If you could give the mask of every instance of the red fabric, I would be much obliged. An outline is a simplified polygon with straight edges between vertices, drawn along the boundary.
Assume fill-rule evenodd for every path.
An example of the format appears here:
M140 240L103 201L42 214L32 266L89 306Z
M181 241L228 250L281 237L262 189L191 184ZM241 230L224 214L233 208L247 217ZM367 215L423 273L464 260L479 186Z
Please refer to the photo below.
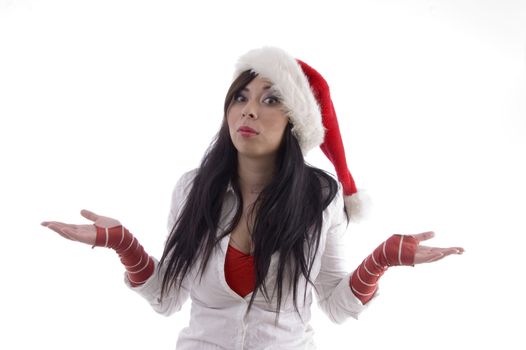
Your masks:
M225 278L227 283L231 289L241 296L244 297L254 290L255 284L255 280L254 257L251 255L243 253L232 246L228 245L225 261Z
M372 298L377 288L377 282L389 266L410 265L414 265L414 258L418 242L414 237L406 235L394 235L376 248L371 255L368 256L352 274L349 284L354 294L364 304Z
M326 131L323 143L319 147L331 162L335 168L339 181L342 183L344 195L351 195L357 192L356 184L349 170L347 165L344 147L336 113L330 94L330 90L328 84L319 72L301 60L295 59L301 67L308 80L314 95L320 107L322 118L322 123Z
M95 225L97 232L95 246L100 246L114 249L118 254L122 263L126 268L128 279L131 285L135 287L144 283L154 272L154 262L137 240L128 230L121 225L107 229Z

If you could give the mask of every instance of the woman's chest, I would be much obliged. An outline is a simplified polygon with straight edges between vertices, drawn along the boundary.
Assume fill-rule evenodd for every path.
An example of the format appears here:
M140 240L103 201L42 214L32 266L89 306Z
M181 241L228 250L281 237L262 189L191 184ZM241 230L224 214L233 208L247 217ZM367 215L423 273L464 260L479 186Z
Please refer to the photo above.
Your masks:
M235 246L234 247L245 254L253 255L253 246L251 236L252 227L248 223L245 217L242 217L239 222L229 236L229 245Z
M249 303L254 290L242 297L239 292L227 279L236 280L245 279L251 282L255 282L255 275L242 275L248 273L255 273L254 269L233 269L228 276L228 245L231 238L229 234L221 239L216 249L214 249L201 279L198 273L194 277L194 281L190 295L193 301L202 306L208 308L220 309L233 307ZM255 295L253 307L274 312L277 308L277 278L279 263L279 252L275 252L270 258L268 273L264 282L269 298L267 299L259 289ZM281 311L294 311L293 300L293 282L290 267L286 267L282 283ZM301 274L297 286L297 295L304 295L305 290L310 296L311 285L307 283L305 277ZM315 258L311 272L311 281L315 280L320 270L320 260Z

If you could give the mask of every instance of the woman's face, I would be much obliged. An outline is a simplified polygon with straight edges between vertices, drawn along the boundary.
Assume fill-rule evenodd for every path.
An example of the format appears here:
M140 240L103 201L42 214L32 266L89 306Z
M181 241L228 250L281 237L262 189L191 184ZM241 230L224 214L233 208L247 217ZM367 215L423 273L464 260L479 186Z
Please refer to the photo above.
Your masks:
M246 87L234 95L234 99L227 113L227 120L231 139L239 154L251 157L262 157L276 154L281 142L286 127L288 122L288 118L283 110L283 106L276 93L272 88L272 83L266 79L256 76Z

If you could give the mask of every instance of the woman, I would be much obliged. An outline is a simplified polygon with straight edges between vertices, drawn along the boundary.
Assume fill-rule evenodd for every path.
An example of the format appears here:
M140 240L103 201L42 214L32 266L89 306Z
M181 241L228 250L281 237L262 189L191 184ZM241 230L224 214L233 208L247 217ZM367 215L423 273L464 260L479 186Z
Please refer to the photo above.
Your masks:
M420 242L433 237L433 231L412 235L394 235L385 241L351 273L345 271L342 238L350 219L358 219L360 205L357 190L346 164L341 138L327 83L313 68L277 48L265 47L248 52L239 59L232 84L226 96L222 126L198 168L184 174L175 186L168 225L170 231L162 257L159 261L147 254L133 235L116 220L83 209L80 214L92 221L93 225L72 225L53 221L41 223L66 238L97 246L115 248L126 269L126 284L149 301L156 311L167 315L179 310L188 298L192 299L190 324L179 335L176 349L315 349L313 330L309 324L313 288L319 306L334 323L341 323L350 317L356 318L375 295L379 278L391 265L411 265L438 260L450 254L462 254L463 248L436 248L421 246ZM306 164L303 155L318 145L336 167L338 181L326 172Z

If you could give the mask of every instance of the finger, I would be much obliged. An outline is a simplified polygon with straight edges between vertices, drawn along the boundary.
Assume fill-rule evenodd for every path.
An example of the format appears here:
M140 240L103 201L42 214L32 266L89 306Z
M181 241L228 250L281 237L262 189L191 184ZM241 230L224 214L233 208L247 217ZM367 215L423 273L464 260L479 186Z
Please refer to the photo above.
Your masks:
M434 231L427 231L425 232L413 235L411 236L413 237L419 242L433 238L435 235Z
M429 260L426 262L432 262L440 260L444 258L449 255L456 254L461 254L455 249L445 249L438 252L434 253L434 256L431 256Z
M97 221L100 217L100 216L96 214L91 211L84 209L82 209L80 213L81 213L81 215L89 220L93 221L93 222Z
M455 254L462 254L464 251L464 249L460 247L439 248L435 247L426 247L420 246L424 248L422 251L427 251L430 253L441 253L446 255Z
M464 251L464 249L460 247L454 247L442 248L419 245L417 249L418 249L418 253L423 254L421 255L439 253L450 255L451 254L462 254Z
M40 224L47 227L49 227L51 225L53 225L55 227L59 227L74 226L72 225L57 221L45 221Z
M446 256L445 255L440 253L438 253L434 255L429 257L426 261L428 263L434 262L442 259Z
M463 249L459 247L447 248L420 247L415 256L415 263L427 263L436 261L440 260L449 255L456 254L463 254Z
M66 226L75 229L77 229L81 226L74 224L68 224L56 221L45 221L41 222L41 225L47 227L51 224L56 225L62 226Z
M66 232L68 231L66 227L65 226L53 223L49 223L45 226L56 232L63 237L67 239L75 241L75 239L71 236L71 232Z
M460 247L452 247L448 248L444 248L442 249L442 253L446 255L457 254L462 254L464 251L464 249Z

